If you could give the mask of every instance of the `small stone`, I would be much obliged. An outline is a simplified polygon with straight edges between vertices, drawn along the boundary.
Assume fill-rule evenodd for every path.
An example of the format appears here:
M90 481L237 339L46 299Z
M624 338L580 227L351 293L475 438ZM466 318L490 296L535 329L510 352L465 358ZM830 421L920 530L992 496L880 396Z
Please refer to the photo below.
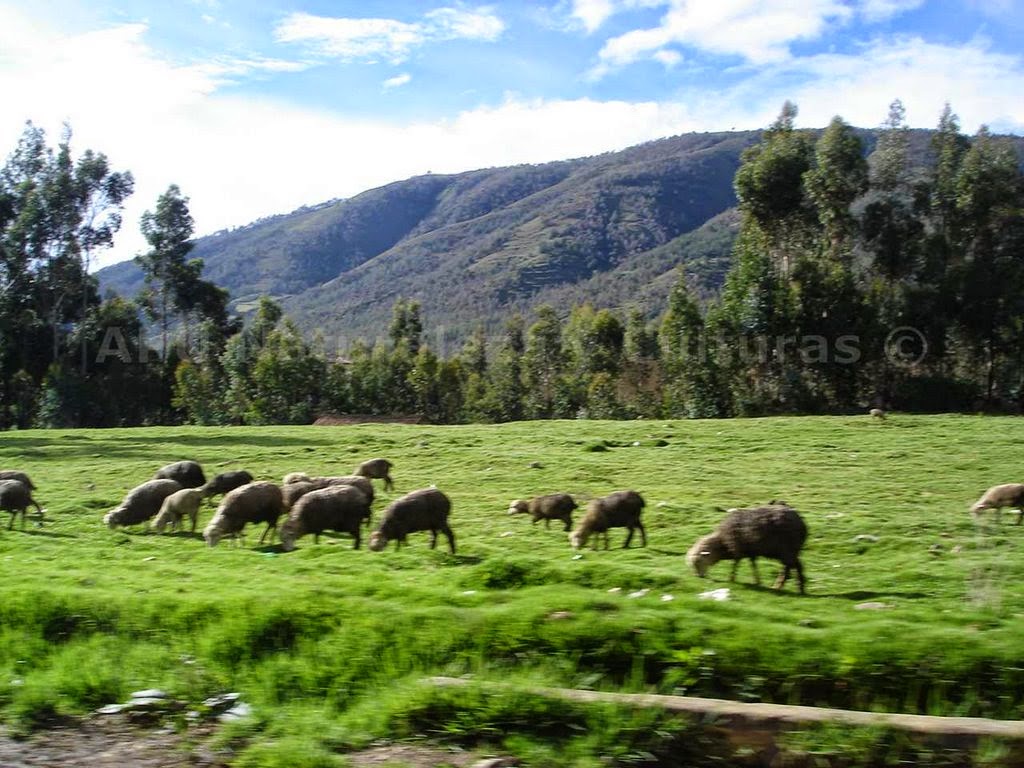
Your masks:
M125 706L120 704L110 704L95 710L95 713L99 715L113 715L121 713L125 708Z
M579 560L583 559L583 555L581 554L575 554L577 555L573 555L572 560Z
M505 531L499 535L500 538L504 538L509 537L514 535L515 534L511 531Z
M854 537L852 541L855 543L866 542L873 543L879 541L879 537L875 535L867 534L859 534Z
M832 512L825 515L825 519L837 519L845 516L845 513L841 512Z
M667 502L663 501L656 503L656 507L660 508L664 508L670 506Z
M204 700L203 705L205 708L216 711L229 709L232 706L240 699L241 693L233 692L211 697Z
M553 612L546 617L550 620L563 620L572 618L574 615L571 611L557 611Z
M470 768L516 768L519 764L517 760L513 758L501 757L503 758L488 758L480 760L472 764Z
M222 722L236 721L250 716L252 712L251 706L244 702L240 702L229 710L221 715L218 719Z
M730 588L720 588L718 589L712 590L701 593L698 595L699 599L718 601L725 601L730 600Z
M143 562L148 562L153 561L157 559L155 556L148 556L150 557L143 558Z
M674 596L670 594L662 594L660 598L661 602L669 602L673 600L674 600Z
M634 441L630 444L634 447L639 447L641 444L641 442L639 441Z
M611 594L617 594L622 592L622 588L620 587L614 587L607 590L607 592Z
M645 588L646 589L642 589L629 593L628 596L630 598L640 598L646 596L650 590Z
M812 618L805 618L798 621L799 626L813 628L820 626L818 621Z
M873 601L869 602L861 603L854 606L854 610L882 610L887 609L891 606L882 602Z
M467 596L471 596L477 594L477 590L466 590L461 593L462 595Z
M543 466L541 462L537 461L532 461L534 462L530 462L529 467L535 469L539 469L543 468Z

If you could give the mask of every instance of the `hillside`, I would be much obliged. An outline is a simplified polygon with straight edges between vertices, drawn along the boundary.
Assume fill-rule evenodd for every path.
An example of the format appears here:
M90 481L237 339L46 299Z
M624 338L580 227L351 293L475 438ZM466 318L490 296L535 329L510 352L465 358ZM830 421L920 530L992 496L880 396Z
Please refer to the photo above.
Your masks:
M481 321L494 328L513 311L527 311L539 302L568 303L586 297L601 306L621 306L650 299L652 312L663 301L678 263L693 263L695 278L708 290L715 290L727 269L735 217L720 217L736 203L731 183L743 149L756 139L756 132L682 135L595 157L535 165L481 170L453 175L428 175L397 182L345 200L329 202L198 239L193 255L205 261L204 276L229 289L237 309L244 310L261 294L279 299L301 326L343 340L380 335L398 296L421 300L427 329L442 327L456 338ZM99 271L102 290L132 296L142 287L141 272L128 261Z
M401 297L418 299L423 305L425 326L434 339L456 342L480 322L493 331L513 312L527 312L544 301L564 308L587 299L598 307L642 306L652 317L661 309L682 264L700 293L712 294L722 285L738 225L732 181L743 149L757 140L758 131L681 135L598 156L529 166L486 169L451 175L427 175L396 182L361 194L261 220L244 227L197 239L194 255L206 261L204 276L230 290L235 309L245 312L261 294L273 296L304 329L321 331L329 343L346 344L359 337L370 340L384 334L394 301ZM99 271L102 289L133 297L143 285L139 269L130 261ZM931 130L910 131L910 161L920 168L928 163ZM866 153L874 147L875 132L861 130ZM1024 160L1024 138L1012 138Z

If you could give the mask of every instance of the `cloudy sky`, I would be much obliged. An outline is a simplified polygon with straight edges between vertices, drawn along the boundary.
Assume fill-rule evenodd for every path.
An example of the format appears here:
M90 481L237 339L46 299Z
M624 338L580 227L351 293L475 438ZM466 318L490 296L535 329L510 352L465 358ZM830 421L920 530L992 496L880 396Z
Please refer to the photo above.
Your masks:
M8 3L0 0L0 156L9 154L28 119L46 128L55 143L65 120L72 126L74 147L104 151L118 169L130 169L138 180L121 235L104 263L129 258L143 247L137 218L171 182L189 196L199 235L427 172L438 173L583 156L683 132L759 128L771 122L785 98L798 103L800 126L821 127L836 113L857 126L877 126L894 98L903 99L911 126L931 128L948 100L970 134L983 122L996 131L1024 134L1024 0L522 0L511 2L292 0L180 0L176 1L58 0Z

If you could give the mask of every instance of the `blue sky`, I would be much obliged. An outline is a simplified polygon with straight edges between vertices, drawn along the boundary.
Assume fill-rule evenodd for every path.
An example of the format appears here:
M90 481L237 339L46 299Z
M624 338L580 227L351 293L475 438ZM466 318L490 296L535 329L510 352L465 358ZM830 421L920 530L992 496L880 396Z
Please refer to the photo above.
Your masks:
M137 218L171 182L190 196L199 235L426 172L449 172L594 154L681 132L759 128L771 122L785 98L798 103L800 126L824 126L835 113L860 126L878 126L894 98L903 99L911 126L932 127L948 100L969 134L985 123L996 131L1024 134L1024 0L566 0L511 2L328 2L324 0L183 0L173 3L66 0L0 2L0 86L6 105L0 118L0 152L9 152L28 118L48 129L55 140L64 121L71 122L75 147L105 151L116 167L131 169L138 182L121 235L104 262L129 258L142 247Z

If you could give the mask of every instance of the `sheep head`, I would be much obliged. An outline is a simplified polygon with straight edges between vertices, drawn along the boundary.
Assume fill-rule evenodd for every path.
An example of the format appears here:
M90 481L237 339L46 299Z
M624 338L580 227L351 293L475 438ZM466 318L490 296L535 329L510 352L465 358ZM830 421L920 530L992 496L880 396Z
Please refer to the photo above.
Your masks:
M517 499L511 502L508 511L508 515L519 514L524 514L528 512L528 504L526 501Z
M368 548L372 551L378 552L384 550L388 542L387 538L379 531L374 531L370 536L368 544Z
M113 509L104 516L103 521L111 530L122 524L124 517L126 511L124 507L118 507Z
M204 529L203 534L204 539L209 547L213 547L217 545L220 540L223 536L223 532L219 526L214 522L212 522Z
M292 552L296 547L295 541L302 535L301 524L296 518L288 518L282 525L279 531L279 538L284 552Z
M704 578L709 568L724 558L724 553L718 533L713 533L698 540L688 551L686 557L687 562L695 571L699 577Z

